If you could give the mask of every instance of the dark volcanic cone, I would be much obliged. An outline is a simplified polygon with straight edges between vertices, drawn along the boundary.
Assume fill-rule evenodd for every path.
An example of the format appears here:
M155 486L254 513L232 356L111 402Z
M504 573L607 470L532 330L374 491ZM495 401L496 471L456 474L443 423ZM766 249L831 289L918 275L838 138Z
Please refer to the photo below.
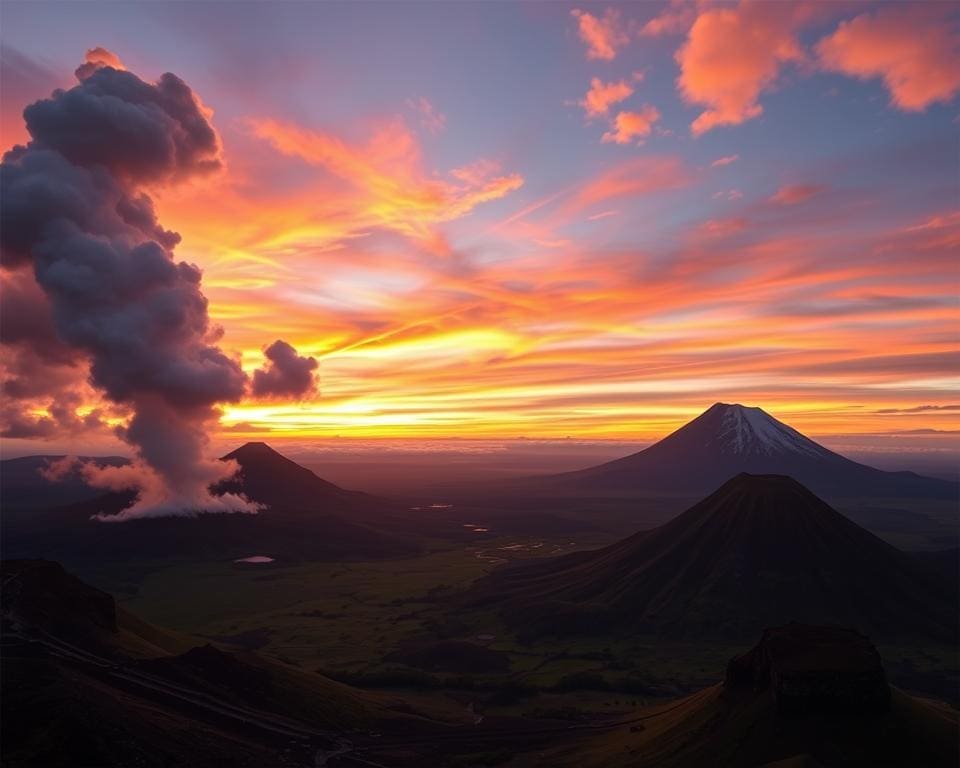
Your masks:
M956 587L841 515L790 477L740 475L669 523L597 551L577 553L499 571L480 581L472 594L476 602L500 605L507 618L538 633L581 632L585 633L646 632L686 638L751 636L765 627L795 621L853 626L877 638L921 637L950 643L956 638Z

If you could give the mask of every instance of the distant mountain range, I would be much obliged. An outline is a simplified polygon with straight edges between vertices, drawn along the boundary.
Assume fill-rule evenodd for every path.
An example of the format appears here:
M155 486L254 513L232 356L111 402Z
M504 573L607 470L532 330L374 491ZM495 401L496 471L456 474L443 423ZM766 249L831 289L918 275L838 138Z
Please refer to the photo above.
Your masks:
M708 492L738 473L777 474L793 477L817 493L830 497L866 496L953 499L960 497L960 484L907 472L886 472L855 462L827 449L759 408L736 404L716 403L695 419L648 448L623 458L585 469L529 480L528 485L563 492L609 494L631 492L663 492L687 495Z
M536 635L644 633L690 639L751 636L767 626L793 621L850 625L877 638L923 638L948 644L957 637L957 585L851 522L790 477L739 474L696 505L661 527L639 533L606 548L535 561L495 571L477 583L467 603L495 606L519 632Z

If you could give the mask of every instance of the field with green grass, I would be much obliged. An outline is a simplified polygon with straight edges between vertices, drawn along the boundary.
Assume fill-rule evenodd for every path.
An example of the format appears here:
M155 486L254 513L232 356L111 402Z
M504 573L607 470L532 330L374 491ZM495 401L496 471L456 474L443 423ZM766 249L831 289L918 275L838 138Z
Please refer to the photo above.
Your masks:
M622 711L704 687L722 679L728 659L746 650L749 644L669 642L651 636L620 639L547 638L527 643L505 627L493 609L461 616L453 598L477 579L511 561L598 546L606 542L601 538L495 536L481 532L477 539L412 558L361 562L264 563L196 562L115 565L85 574L100 587L117 594L125 607L147 621L212 642L253 649L311 672L318 672L360 687L410 693L436 699L438 706L480 706L487 713L578 719ZM949 698L951 686L956 689L958 663L954 649L890 648L880 648L893 682ZM471 650L503 660L499 671L479 671L454 656L446 668L428 668L404 658L403 651L453 640L469 642Z

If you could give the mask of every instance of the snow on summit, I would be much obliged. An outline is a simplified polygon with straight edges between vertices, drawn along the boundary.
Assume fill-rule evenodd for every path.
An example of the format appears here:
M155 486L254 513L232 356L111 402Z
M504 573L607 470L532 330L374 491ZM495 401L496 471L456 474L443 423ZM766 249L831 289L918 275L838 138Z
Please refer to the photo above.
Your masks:
M757 454L800 453L812 456L824 456L828 451L792 428L774 418L758 407L748 407L738 404L730 404L718 403L715 407L722 410L722 417L717 436L722 451L737 454Z

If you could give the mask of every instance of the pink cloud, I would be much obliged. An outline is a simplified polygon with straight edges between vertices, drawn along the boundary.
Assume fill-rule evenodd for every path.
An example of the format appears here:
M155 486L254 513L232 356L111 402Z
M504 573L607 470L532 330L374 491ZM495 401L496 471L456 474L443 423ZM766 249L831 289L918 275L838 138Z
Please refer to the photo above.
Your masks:
M817 48L820 62L825 68L861 79L881 78L890 94L892 105L906 111L922 111L932 103L949 101L960 89L960 35L955 15L956 6L948 3L883 7L872 13L865 13L840 24L836 30L818 43Z
M725 219L710 219L705 221L699 226L695 232L697 239L710 238L708 239L726 237L741 232L746 228L747 224L746 220L742 218L729 218Z
M614 216L618 215L621 212L618 210L606 210L592 215L587 217L587 221L595 221Z
M743 194L740 190L734 189L722 190L717 192L712 195L712 199L725 199L731 201L739 200L743 198Z
M640 35L648 37L656 37L682 33L688 29L693 21L695 14L694 4L685 0L671 0L658 15L648 21L640 30Z
M613 122L611 130L604 134L602 138L602 142L611 142L619 144L626 144L637 139L642 139L650 134L654 124L660 119L660 113L656 108L650 105L643 105L640 112L633 112L623 111L618 113Z
M580 104L583 108L588 118L596 118L607 114L611 106L628 98L634 91L633 87L625 80L604 83L599 77L591 79L591 87Z
M436 135L444 131L446 127L446 116L442 113L425 97L421 97L407 100L407 106L418 114L422 127L432 135Z
M581 39L587 46L587 59L614 60L618 50L629 42L629 36L623 26L620 12L613 8L607 8L602 17L595 16L588 12L578 9L571 10L571 15L578 20L578 32Z
M711 163L711 167L721 167L729 165L735 162L739 159L738 153L733 155L725 156L719 158L715 160Z
M796 205L804 202L810 199L822 191L824 187L816 185L797 184L795 185L788 185L780 187L777 191L770 199L771 202L780 205Z
M563 212L565 218L570 218L574 214L605 202L663 192L687 186L692 180L692 175L681 159L675 156L643 156L623 163L603 173L584 184L564 203Z

